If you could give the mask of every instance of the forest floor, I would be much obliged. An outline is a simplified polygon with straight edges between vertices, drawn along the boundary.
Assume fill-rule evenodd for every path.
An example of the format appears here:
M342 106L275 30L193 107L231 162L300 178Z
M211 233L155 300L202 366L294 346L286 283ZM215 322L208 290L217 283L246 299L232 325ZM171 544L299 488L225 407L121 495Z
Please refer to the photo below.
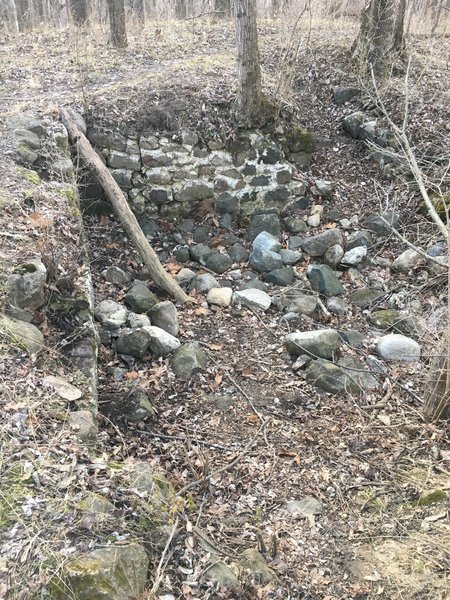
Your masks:
M202 342L210 357L207 372L195 375L187 386L175 379L166 360L149 360L131 368L129 377L145 385L159 414L153 422L122 428L100 415L100 442L103 462L140 459L165 472L176 490L213 473L209 480L194 486L179 513L179 529L168 554L159 591L181 598L402 599L450 599L450 531L448 505L419 502L437 489L448 492L450 484L450 453L445 425L424 422L421 403L426 364L391 370L378 397L333 397L318 393L293 373L281 343L287 331L273 312L261 316L228 308L214 311L200 305L179 309L182 340ZM105 32L42 31L5 39L0 47L0 123L23 111L54 115L61 103L83 110L90 119L124 129L143 126L173 132L184 126L198 129L204 139L232 136L231 105L235 90L234 34L230 25L199 21L183 25L163 22L130 34L130 48L119 52L108 47ZM438 238L430 224L417 211L417 194L399 184L379 184L376 169L361 144L344 140L340 122L349 107L337 107L332 100L332 87L357 83L348 49L357 30L354 24L345 21L301 26L302 45L282 105L323 142L306 177L334 180L340 189L331 206L347 217L379 210L387 193L401 213L401 228L424 246ZM449 38L411 38L410 110L411 137L422 155L448 139L450 77L448 72ZM249 580L237 594L217 589L204 579L204 550L192 531L201 527L224 560L231 563L242 550L254 546L264 553L276 578L262 588ZM86 223L97 302L110 295L100 274L106 263L140 271L139 262L113 220L88 217ZM283 66L284 40L289 39L289 25L265 21L259 29L265 90L276 100L289 73ZM5 413L18 411L10 392L22 382L30 394L39 396L41 373L22 352L12 360L0 359ZM24 232L15 210L24 193L12 173L6 156L1 156L3 212L0 227L12 234ZM445 304L446 287L441 280L430 288L406 276L402 283L410 298L432 309ZM322 513L298 520L286 511L285 501L310 496L322 502ZM89 456L76 457L87 465L69 485L98 491L107 487L107 474L88 470ZM391 112L398 119L404 106L403 75L391 78L385 90ZM100 401L107 396L110 375L118 359L103 346L99 357ZM27 538L16 555L19 573L25 573L25 564L33 558L33 539ZM392 238L375 249L378 255L392 258L405 248ZM16 259L27 256L36 240L33 236L17 245ZM59 438L51 450L72 460L74 451ZM3 438L5 457L27 451L25 447L5 448L12 435L7 431ZM37 598L30 582L10 598ZM34 443L44 448L46 431L36 426ZM151 564L156 573L161 554L156 551ZM0 576L7 568L0 560ZM363 104L372 105L368 93ZM44 407L36 415L43 418Z

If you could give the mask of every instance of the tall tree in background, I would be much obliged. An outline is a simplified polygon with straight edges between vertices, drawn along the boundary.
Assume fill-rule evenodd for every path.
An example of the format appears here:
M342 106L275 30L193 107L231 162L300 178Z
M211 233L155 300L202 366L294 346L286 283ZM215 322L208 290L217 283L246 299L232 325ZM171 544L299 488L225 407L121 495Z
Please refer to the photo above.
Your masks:
M87 20L88 14L87 0L69 0L70 13L76 25L81 26L85 24Z
M110 25L110 39L112 46L119 48L124 48L128 46L127 38L125 12L124 0L108 0L109 17Z
M360 31L354 46L355 53L364 71L372 69L376 76L384 75L392 61L401 54L404 49L404 24L406 8L406 0L369 0L363 10Z
M229 17L231 9L231 0L214 0L214 11L218 14L216 15L222 18L226 18Z
M183 19L187 18L187 0L175 0L175 14L176 18Z
M256 15L256 0L235 0L237 55L238 91L236 103L236 115L239 123L244 126L251 126L261 118L262 96L260 58L258 44L257 22Z
M5 27L5 29L9 27L14 33L19 33L19 23L17 9L16 5L15 0L5 0L5 2L0 4L0 24L3 23Z

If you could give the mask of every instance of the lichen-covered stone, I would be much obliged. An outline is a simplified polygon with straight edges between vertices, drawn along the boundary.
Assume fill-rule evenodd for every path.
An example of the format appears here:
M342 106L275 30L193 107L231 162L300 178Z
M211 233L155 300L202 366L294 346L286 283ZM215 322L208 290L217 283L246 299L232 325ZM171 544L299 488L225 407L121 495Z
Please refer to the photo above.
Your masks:
M341 341L338 332L332 329L321 329L323 330L305 331L292 333L287 335L284 340L284 344L288 352L295 355L307 354L317 358L317 357L329 359L332 358L334 352L339 348Z
M174 353L171 359L171 366L176 376L180 379L184 381L188 380L193 374L206 368L207 364L207 356L205 352L197 342L194 342L185 344Z
M126 545L112 546L98 549L70 560L63 564L57 576L53 578L50 586L54 600L65 600L72 597L78 600L137 600L143 594L147 578L148 558L143 546L136 543Z
M45 287L47 276L47 270L44 264L38 259L21 264L8 278L8 290L7 299L10 304L19 308L27 308L34 310L41 307L45 301Z
M0 314L0 332L7 340L13 344L17 344L19 347L24 349L34 356L42 352L45 348L44 336L39 329L30 323L10 318Z

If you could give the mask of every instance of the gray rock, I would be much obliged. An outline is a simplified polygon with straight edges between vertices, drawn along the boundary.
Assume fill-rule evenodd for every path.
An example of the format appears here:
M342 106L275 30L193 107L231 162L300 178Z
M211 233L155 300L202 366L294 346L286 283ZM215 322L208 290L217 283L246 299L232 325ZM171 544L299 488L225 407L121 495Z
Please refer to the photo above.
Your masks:
M292 250L298 250L303 247L302 246L304 242L305 238L298 236L290 236L289 241L289 249Z
M204 225L200 225L195 228L193 232L193 238L194 242L201 243L205 242L208 240L210 233L210 228Z
M259 236L262 232L266 232L270 234L276 238L279 238L281 229L280 224L280 220L277 214L271 213L269 214L258 214L252 215L250 223L249 232L250 239L253 240Z
M391 228L383 222L378 214L372 214L367 217L363 222L363 226L373 232L383 236L391 234ZM399 220L399 216L396 212L392 210L388 210L380 215L391 225L395 228L397 227Z
M190 253L189 246L181 246L173 250L173 254L176 259L179 263L185 263L189 261L191 256Z
M124 298L125 303L134 313L146 313L158 302L158 298L149 290L145 284L139 281L135 281L127 293Z
M206 267L216 273L221 274L230 269L233 263L232 260L227 253L216 250L211 250L209 254L205 258L204 263Z
M346 250L348 251L354 248L362 246L369 248L373 245L373 241L371 232L363 229L352 233L348 237L345 246Z
M149 326L151 327L142 328L148 333L150 338L148 348L151 352L157 356L164 356L173 352L178 349L181 345L180 341L175 337L166 331L156 326Z
M344 256L342 257L341 264L347 266L354 266L358 265L363 262L367 255L367 246L359 246L345 252Z
M249 549L243 551L241 555L240 561L241 570L258 586L265 585L274 579L274 576L269 568L265 559L256 549L249 548Z
M74 173L74 166L72 160L68 157L64 156L60 156L48 163L48 170L55 174L61 178L71 178Z
M335 189L336 185L335 183L329 181L317 179L314 182L315 191L317 191L317 194L322 197L329 197Z
M260 151L259 162L266 164L275 164L282 161L284 159L284 155L282 151L277 147L273 146Z
M143 356L146 352L149 344L150 338L148 331L149 327L148 326L135 329L123 329L120 333L117 339L116 348L117 353L131 356L139 358Z
M281 287L285 287L291 285L294 281L294 272L292 267L285 266L280 268L275 269L265 274L265 281Z
M253 250L270 251L278 253L282 246L276 237L269 232L264 231L259 233L253 241L252 246Z
M15 141L17 145L23 145L27 146L30 150L39 150L41 145L41 141L38 135L26 129L14 129L14 135Z
M361 308L368 308L371 304L376 302L382 298L384 294L381 291L368 288L362 288L352 293L349 297L349 301L357 306Z
M294 517L303 518L307 518L315 515L322 514L323 510L323 503L311 496L307 496L298 501L296 500L291 500L286 502L286 508L289 513Z
M343 393L356 394L361 393L362 390L358 383L349 375L347 371L328 361L320 359L312 362L305 372L305 377L307 381L316 387L326 392L333 394Z
M237 241L228 251L231 260L235 263L247 262L249 258L249 253L245 247Z
M344 370L356 383L362 390L374 390L381 386L380 385L376 378L372 375L366 365L352 356L346 355L341 358L338 362L338 366Z
M140 159L139 155L129 155L125 153L116 151L112 151L108 159L108 166L114 169L124 169L134 171L140 171Z
M219 215L230 214L234 214L238 212L240 207L240 203L238 198L227 192L223 192L216 198L215 205L215 210Z
M282 168L276 172L276 176L277 184L282 185L289 184L292 180L292 170L288 168Z
M265 205L269 208L277 208L280 203L284 204L288 201L291 196L291 192L287 187L283 186L278 186L274 189L270 190L265 193L264 197L264 201Z
M342 105L344 104L356 96L360 94L360 88L339 86L333 89L333 96L334 102L338 105Z
M412 362L420 359L421 352L421 348L419 344L412 339L400 334L389 334L380 338L380 339L377 345L377 352L384 360L393 361L401 361Z
M271 299L269 295L265 292L254 288L242 290L234 293L234 302L235 304L244 306L254 310L260 310L264 311L268 310L271 304Z
M146 418L156 416L156 410L152 405L147 394L144 389L138 387L126 396L125 402L122 403L123 412L124 416L128 422L138 422Z
M36 355L44 351L45 347L44 337L40 330L30 323L13 319L3 315L0 315L0 331L3 337L11 343L24 349L32 355Z
M292 303L286 308L290 312L301 314L305 314L311 317L315 312L317 308L317 297L310 295L301 295L294 299Z
M111 169L111 174L116 182L120 187L124 189L128 189L132 188L132 181L133 171L129 170L121 169Z
M8 118L6 123L8 129L24 129L30 131L40 137L44 136L46 132L44 124L32 113L28 112L23 112L25 113L16 114Z
M445 243L443 242L439 242L428 247L426 254L434 258L442 256L447 255L447 247Z
M425 324L417 317L403 314L397 310L391 309L382 309L371 313L367 318L368 322L375 327L384 331L391 329L396 333L399 333L414 338L420 338L425 330Z
M206 579L216 582L220 587L231 588L239 588L239 581L235 573L223 562L219 560L215 560L211 566L207 567L204 573Z
M308 277L312 288L321 294L328 297L341 295L344 290L343 286L336 276L333 270L326 265L313 265L308 273Z
M146 179L151 183L159 185L168 185L171 180L171 176L168 169L159 167L160 168L155 168L146 170L145 175Z
M97 305L94 312L96 318L106 330L115 330L120 328L126 323L128 312L127 308L121 304L111 300L104 300Z
M256 187L261 187L268 186L270 182L270 177L263 175L260 175L253 177L250 182L250 185Z
M68 421L71 429L75 430L77 439L84 444L91 447L95 445L97 440L97 431L98 433L97 423L95 418L91 411L87 410L77 410L69 413L69 417Z
M251 289L255 289L260 290L267 293L268 291L268 286L257 278L255 278L247 282L242 282L239 286L239 291Z
M343 237L341 231L337 228L327 230L317 235L303 239L302 249L313 257L319 257L324 255L328 249L337 244L338 245L343 246Z
M210 304L211 304L223 307L227 307L231 305L233 293L232 288L223 287L221 288L213 288L208 292L206 300Z
M301 261L302 259L302 253L297 251L286 249L280 249L279 253L281 257L283 264L288 265L294 265Z
M208 273L204 273L197 276L193 279L190 285L191 290L195 289L198 292L202 294L206 294L210 289L220 287L219 283L216 278L212 275Z
M362 124L367 120L366 116L362 111L358 111L344 117L343 122L343 127L345 131L351 135L354 139L359 139Z
M424 264L424 259L419 253L412 249L408 248L393 261L392 266L392 270L398 272L403 273L407 273L411 270L419 267Z
M147 582L148 558L145 549L137 543L113 545L97 549L90 552L63 562L57 576L52 579L50 587L52 596L57 600L66 600L68 589L75 599L84 600L134 600L143 594Z
M193 146L197 144L199 140L199 138L196 132L194 131L186 130L181 133L182 144L190 146Z
M176 280L180 285L181 287L185 287L189 285L194 278L196 277L196 273L190 269L186 268L183 268L178 272L176 276Z
M131 280L130 275L118 267L113 265L107 268L103 273L103 274L107 282L123 287L127 285Z
M194 202L203 200L214 197L214 189L213 185L208 182L195 181L195 182L187 182L179 192L175 194L175 199L179 202Z
M249 261L252 268L260 272L269 272L283 267L283 263L281 257L278 253L271 251L265 251L258 249L253 249L250 255Z
M194 342L185 344L175 352L171 358L171 366L176 376L180 379L184 381L188 380L193 374L206 369L207 363L207 356L205 352L197 342Z
M148 316L144 314L138 314L131 312L128 313L127 322L128 326L132 329L136 329L149 326L152 324Z
M348 330L344 331L339 331L339 336L340 334L342 340L352 348L357 348L362 347L365 340L365 335L358 331L354 330Z
M284 225L286 229L289 233L305 233L308 228L306 222L302 218L294 217L288 217L284 219Z
M284 344L288 352L295 355L307 354L315 357L328 358L332 358L334 352L339 348L341 341L338 332L332 329L322 329L324 330L305 331L292 333L287 335L284 340Z
M20 308L26 308L33 310L40 308L45 303L45 287L47 276L47 270L44 264L40 260L36 259L22 264L14 270L14 271L8 278L8 284L7 301L13 306Z
M328 248L324 255L323 259L325 264L332 268L336 267L340 264L341 260L344 255L344 250L338 243Z
M178 314L175 305L169 301L165 301L157 304L152 307L149 312L151 323L155 326L160 328L174 336L177 336L179 331Z
M207 257L213 251L209 247L204 244L198 244L189 246L189 252L192 259L193 260L203 265L205 265Z

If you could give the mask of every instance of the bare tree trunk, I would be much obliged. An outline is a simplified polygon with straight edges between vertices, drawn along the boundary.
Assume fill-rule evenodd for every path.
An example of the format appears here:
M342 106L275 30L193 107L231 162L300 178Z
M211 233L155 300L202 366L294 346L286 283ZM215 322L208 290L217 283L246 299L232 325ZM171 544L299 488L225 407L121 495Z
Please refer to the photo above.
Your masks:
M393 50L399 53L403 52L405 48L405 27L406 5L407 4L406 0L399 0L394 26L393 41Z
M120 48L124 48L128 46L127 38L125 14L124 0L108 0L110 28L110 40L113 47Z
M2 10L0 10L0 16L4 23L6 29L11 29L15 33L19 33L19 27L18 14L15 0L6 0Z
M175 14L176 18L183 19L187 18L187 1L185 0L175 0Z
M83 161L101 186L126 230L156 285L160 289L165 291L179 301L183 303L192 301L173 278L164 270L158 258L141 229L120 188L91 145L79 128L68 110L60 108L61 119L68 132L69 138Z
M363 10L360 31L355 44L355 52L359 59L364 70L373 69L375 75L380 76L387 70L388 65L392 63L392 53L395 49L395 36L403 38L403 33L405 6L404 0L369 0ZM398 10L399 2L404 10Z
M217 16L222 18L226 18L230 16L231 6L231 0L214 0L214 11L216 12Z
M235 0L237 51L238 91L236 103L236 114L239 123L244 126L251 126L261 117L262 97L261 76L256 14L256 0Z
M19 29L21 32L30 29L31 25L31 13L30 0L16 0L16 4L18 23Z
M274 19L280 16L281 12L281 4L282 4L281 0L272 0L271 3L271 15L273 19Z
M438 0L437 8L436 6L433 7L434 19L431 31L431 35L434 35L439 24L442 12L448 0Z
M144 0L133 0L132 5L132 9L135 16L139 24L144 25L145 23L145 17Z
M88 11L87 4L86 0L69 0L69 7L70 13L74 22L78 26L82 26L86 23L88 16Z

